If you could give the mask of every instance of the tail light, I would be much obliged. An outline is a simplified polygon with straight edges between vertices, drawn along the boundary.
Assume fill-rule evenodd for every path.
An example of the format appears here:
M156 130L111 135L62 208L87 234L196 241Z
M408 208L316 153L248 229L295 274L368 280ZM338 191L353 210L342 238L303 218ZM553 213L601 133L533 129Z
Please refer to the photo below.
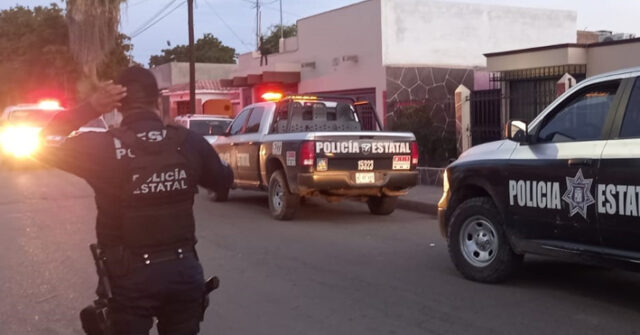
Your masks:
M315 159L315 141L306 141L301 144L299 154L299 166L313 166Z
M419 150L418 145L416 141L412 141L411 144L411 163L413 166L417 166L418 165L419 155Z

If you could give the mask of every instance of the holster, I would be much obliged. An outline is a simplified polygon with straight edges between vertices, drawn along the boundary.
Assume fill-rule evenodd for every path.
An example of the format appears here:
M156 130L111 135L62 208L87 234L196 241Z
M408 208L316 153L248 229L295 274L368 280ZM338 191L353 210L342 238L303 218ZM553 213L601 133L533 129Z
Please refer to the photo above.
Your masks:
M103 256L107 274L110 277L120 277L128 274L131 269L131 255L129 251L123 246L117 246L115 247L109 247L101 250L101 256Z

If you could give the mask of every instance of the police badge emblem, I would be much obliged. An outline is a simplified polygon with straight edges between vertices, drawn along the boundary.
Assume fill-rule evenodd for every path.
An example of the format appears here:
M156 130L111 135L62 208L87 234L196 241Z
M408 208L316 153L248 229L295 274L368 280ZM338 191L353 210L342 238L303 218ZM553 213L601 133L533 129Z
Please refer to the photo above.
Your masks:
M588 206L596 202L590 192L593 179L584 179L581 169L580 169L574 178L566 177L567 189L562 198L566 202L570 205L570 210L569 216L572 216L577 213L581 214L586 220Z
M367 155L371 153L372 149L372 144L370 143L362 143L361 146L361 152L365 155Z

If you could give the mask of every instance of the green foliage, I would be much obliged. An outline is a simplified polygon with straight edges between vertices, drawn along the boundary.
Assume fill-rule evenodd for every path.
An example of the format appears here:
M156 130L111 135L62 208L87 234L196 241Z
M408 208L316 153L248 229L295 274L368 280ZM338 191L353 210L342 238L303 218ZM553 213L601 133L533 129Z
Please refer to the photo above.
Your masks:
M235 49L225 45L218 39L209 33L205 33L203 37L198 39L194 44L195 52L195 62L204 63L235 63ZM155 55L150 57L149 65L152 67L171 62L188 62L189 60L188 45L179 45L169 49L163 49L161 55Z
M420 150L420 165L439 167L447 165L450 159L455 158L457 154L456 141L455 133L448 131L441 126L435 124L430 116L431 109L429 105L423 104L424 105L409 106L396 109L393 114L391 129L395 131L408 131L414 133Z
M273 25L269 28L268 37L264 38L263 45L260 50L264 54L270 54L279 52L279 41L281 34L280 29L281 25ZM297 27L295 23L291 25L283 25L283 34L284 38L292 37L297 35Z
M54 3L47 7L40 6L32 8L18 6L0 11L0 108L6 105L25 102L29 102L35 92L56 92L63 97L71 99L75 96L77 83L82 73L81 67L74 59L69 50L69 36L63 10ZM102 78L113 78L115 72L128 65L127 53L131 48L128 37L120 34L116 48L112 49L104 63L99 69Z

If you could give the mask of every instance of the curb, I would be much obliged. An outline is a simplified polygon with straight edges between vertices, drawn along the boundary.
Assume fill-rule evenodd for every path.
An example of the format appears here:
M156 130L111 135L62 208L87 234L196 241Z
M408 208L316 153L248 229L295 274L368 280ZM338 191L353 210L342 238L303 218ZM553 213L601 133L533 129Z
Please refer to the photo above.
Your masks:
M412 200L407 199L399 198L397 204L397 208L420 213L432 215L437 215L437 204L423 202Z

